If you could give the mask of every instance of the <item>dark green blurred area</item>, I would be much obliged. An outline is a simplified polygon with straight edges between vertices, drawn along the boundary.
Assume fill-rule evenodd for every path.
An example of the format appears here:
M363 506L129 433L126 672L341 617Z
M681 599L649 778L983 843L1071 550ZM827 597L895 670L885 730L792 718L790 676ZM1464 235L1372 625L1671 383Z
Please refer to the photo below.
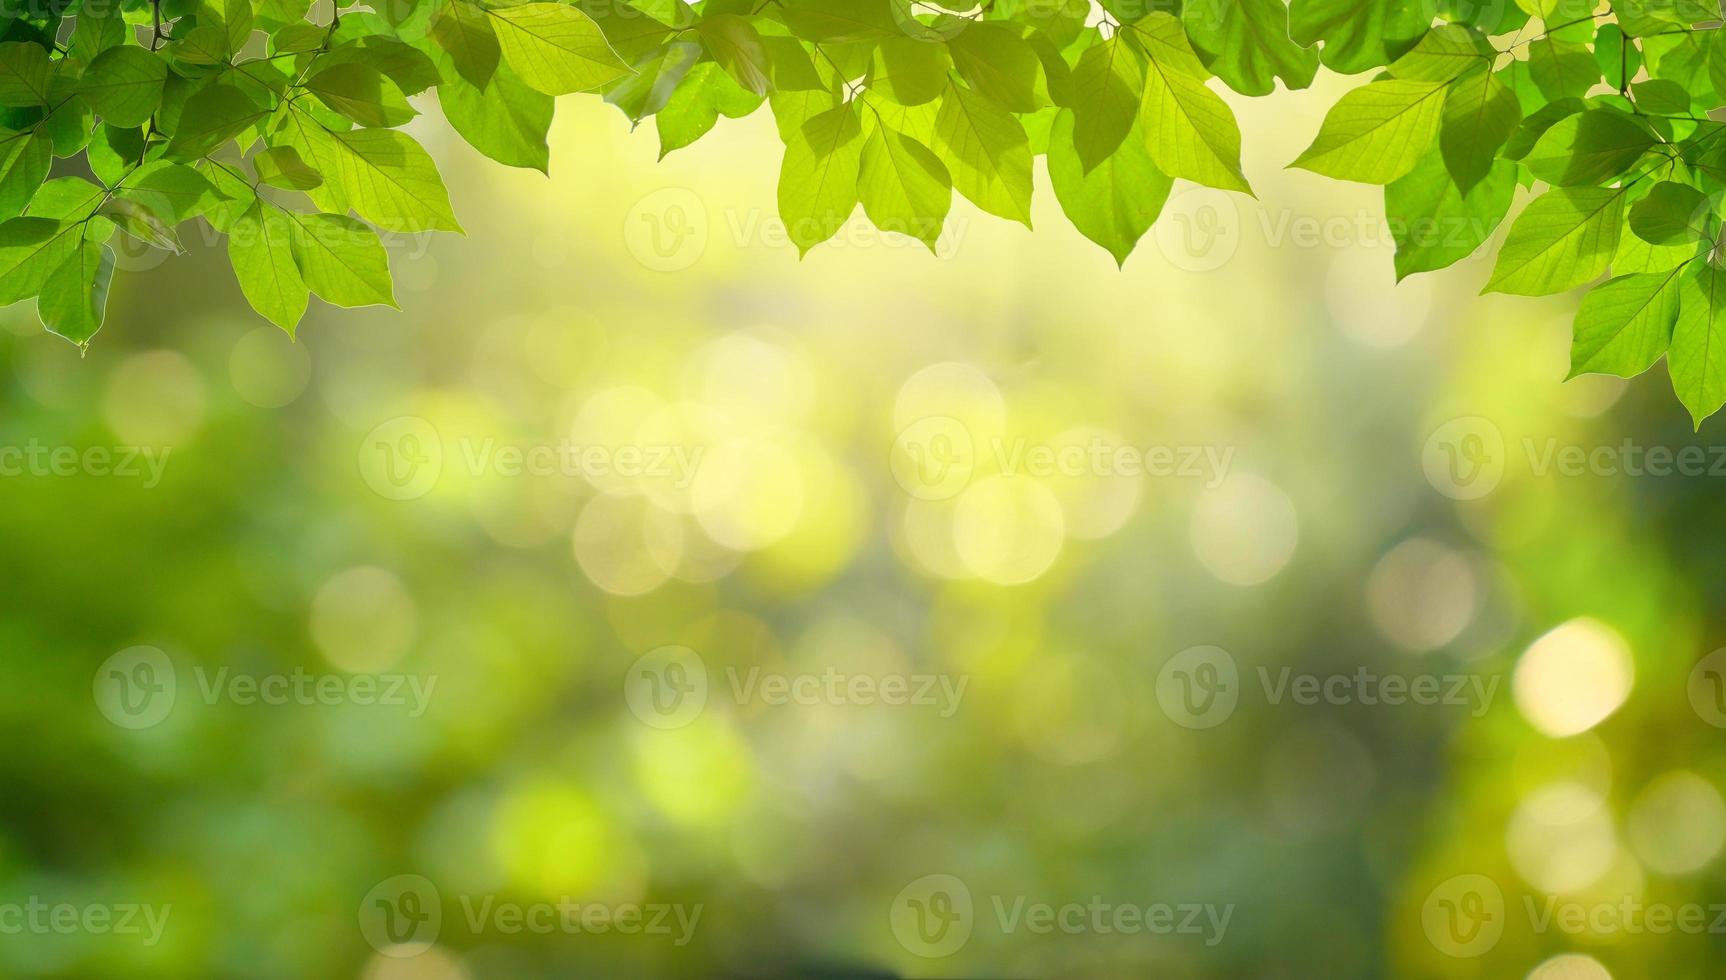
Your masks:
M168 453L160 478L28 472L0 477L0 725L0 910L29 903L168 908L160 937L0 926L0 975L20 976L488 978L661 976L1514 977L1566 980L1707 978L1726 950L1722 932L1536 927L1528 908L1722 903L1726 716L1707 711L1726 601L1726 477L1536 472L1541 446L1726 447L1712 428L1692 434L1658 371L1627 385L1559 382L1550 326L1526 305L1434 301L1424 330L1400 345L1366 346L1331 327L1338 313L1311 284L1329 253L1249 253L1208 279L1139 256L1124 275L1065 237L996 239L980 221L951 263L867 250L810 259L716 240L705 264L671 277L632 260L624 215L665 180L630 164L563 199L538 184L488 186L458 163L450 176L471 237L396 256L405 313L316 310L296 345L251 318L215 251L119 279L108 325L85 359L11 308L0 344L0 447L147 447ZM1088 427L1128 444L1229 449L1228 480L1000 475L979 461L995 436L1054 445ZM475 446L555 444L683 446L705 452L695 482L463 471ZM740 701L730 685L753 669L786 676L940 677L965 686L950 714L927 705ZM1261 675L1457 676L1495 687L1487 704L1270 703ZM223 677L411 678L429 693L424 704L249 704L201 686ZM593 927L538 934L469 912L557 902L700 911L686 937ZM1035 928L1007 913L1036 904L1228 909L1224 933ZM896 468L909 422L955 418L977 449L977 472L956 495L923 494ZM1477 500L1456 500L1424 469L1448 420L1481 418L1502 436L1503 479ZM658 727L628 695L642 656L670 645L694 651L708 677L705 708L686 724ZM161 650L177 680L173 708L155 724L126 728L101 701L112 657L139 646ZM1214 727L1189 727L1168 702L1173 658L1214 645L1236 666L1237 708ZM379 481L378 427L421 419L442 445L442 476L406 500ZM429 946L376 943L376 897L406 874L432 884L443 923ZM1502 935L1481 950L1441 931L1449 882L1465 874L1494 883ZM954 876L969 896L968 936L902 928L962 897L928 876ZM769 199L770 189L707 190L714 213Z

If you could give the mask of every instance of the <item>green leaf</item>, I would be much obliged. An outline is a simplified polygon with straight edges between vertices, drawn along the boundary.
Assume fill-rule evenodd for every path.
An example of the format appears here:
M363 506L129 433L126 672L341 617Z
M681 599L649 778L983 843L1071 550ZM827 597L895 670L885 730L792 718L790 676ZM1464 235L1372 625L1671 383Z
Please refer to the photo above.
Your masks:
M86 346L102 325L115 262L114 251L96 242L86 240L79 243L68 258L51 272L42 286L37 305L39 316L48 330L82 347Z
M1406 0L1292 0L1290 14L1291 37L1304 47L1319 44L1322 63L1339 73L1353 74L1388 64L1395 54L1407 49L1432 25L1431 8L1421 3L1411 3Z
M1109 39L1085 49L1071 75L1073 142L1084 171L1089 172L1114 153L1134 127L1143 97L1146 67L1123 36L1118 33Z
M1036 95L1036 85L1042 74L1042 63L1030 45L1012 29L997 23L972 23L949 40L947 45L957 71L973 90L1009 111L1023 113L1035 111L1040 105Z
M1610 87L1622 90L1628 81L1634 79L1642 66L1642 56L1637 47L1626 40L1624 33L1617 24L1603 24L1598 27L1594 49L1595 60Z
M1494 232L1510 209L1516 186L1516 166L1501 160L1465 194L1459 189L1439 153L1430 153L1410 173L1385 187L1385 211L1396 245L1395 268L1398 281L1412 274L1445 268L1474 253Z
M1570 378L1590 372L1629 378L1643 373L1668 351L1680 305L1681 265L1663 273L1645 273L1619 276L1595 288L1584 297L1575 321Z
M1550 103L1524 118L1523 122L1504 147L1502 155L1505 159L1520 160L1526 158L1550 128L1565 118L1583 112L1587 106L1581 99L1571 98Z
M1459 189L1465 193L1490 172L1499 151L1515 132L1522 119L1520 105L1513 91L1494 74L1481 72L1459 79L1451 85L1445 99L1439 140L1444 161Z
M267 147L254 155L251 161L260 182L272 186L295 190L309 190L323 184L323 178L317 171L304 161L292 146Z
M1556 186L1575 186L1600 184L1624 174L1656 143L1654 135L1631 117L1614 109L1600 108L1562 119L1549 128L1523 162L1534 176Z
M1019 119L986 98L953 83L942 100L936 120L936 147L951 173L955 188L984 211L1031 226L1032 161L1027 134Z
M1546 295L1572 289L1602 275L1616 250L1623 222L1625 190L1604 188L1555 188L1532 201L1513 224L1501 252L1492 278L1485 290L1531 296Z
M1601 82L1601 73L1590 49L1586 45L1564 42L1549 36L1535 39L1529 48L1529 71L1537 87L1550 100L1555 101L1566 98L1583 96L1595 85Z
M448 53L458 73L473 86L482 88L486 86L500 61L501 49L490 19L481 8L464 0L452 0L438 9L431 25L431 34L441 48Z
M655 119L661 145L661 159L672 151L689 145L711 130L721 114L731 117L746 116L761 104L762 99L743 89L718 65L708 62L695 66Z
M529 87L553 96L595 90L632 73L617 56L594 21L577 8L562 4L537 2L488 10L504 58Z
M292 245L293 222L278 209L259 200L244 212L229 231L228 255L244 295L257 312L292 335L308 304L309 290L295 261Z
M1082 234L1107 249L1121 266L1163 209L1172 186L1172 180L1157 169L1140 134L1133 133L1097 167L1086 169L1077 147L1077 123L1071 110L1058 114L1049 138L1048 167L1054 190L1063 211Z
M1680 310L1674 329L1669 354L1669 371L1675 392L1691 413L1696 427L1726 404L1726 271L1706 263L1698 263L1682 278Z
M1260 96L1272 93L1278 76L1289 90L1304 89L1312 83L1320 60L1317 49L1296 44L1289 35L1289 10L1284 0L1234 0L1223 17L1217 17L1202 3L1190 3L1183 8L1182 20L1192 45L1204 56L1208 69L1234 90L1246 95Z
M82 225L77 222L37 216L25 216L10 219L0 224L0 305L6 305L40 293L49 276L70 258L81 240Z
M1314 142L1291 166L1346 180L1386 185L1411 171L1431 147L1442 123L1446 86L1442 83L1388 79L1357 88L1344 95L1327 115Z
M387 253L375 232L368 226L347 216L328 214L290 214L292 254L307 286L325 301L343 307L378 305L395 307Z
M473 147L492 159L509 166L530 168L545 172L549 171L549 151L547 137L554 113L554 98L529 88L506 66L494 73L483 92L460 77L437 88L439 102L451 126Z
M83 64L90 64L104 51L122 44L130 32L122 17L121 3L86 3L79 10L69 42L69 55Z
M1688 115L1693 107L1690 93L1679 83L1666 79L1652 79L1631 85L1637 106L1645 112L1660 115Z
M1139 122L1151 156L1159 170L1172 177L1184 178L1217 188L1252 193L1240 166L1240 131L1229 106L1203 84L1204 71L1176 19L1159 12L1137 25L1151 63L1147 75Z
M408 103L406 97L395 83L376 68L355 62L339 62L314 72L304 80L303 86L333 110L363 126L372 127L391 127L403 125L418 114Z
M84 73L78 90L95 112L113 125L123 127L139 126L148 120L160 104L167 71L166 63L160 58L138 47L117 46L102 52Z
M1680 245L1694 243L1707 236L1709 219L1713 216L1711 204L1706 195L1692 187L1674 182L1666 181L1656 184L1645 197L1631 207L1628 221L1630 229L1641 239L1655 245Z
M942 227L951 206L952 182L949 172L932 150L911 137L883 125L877 127L864 144L858 188L859 197L871 221L879 228L904 234L924 242L934 254Z
M0 44L0 106L22 107L48 105L53 68L47 52L41 45L30 42L9 41Z
M207 155L264 118L268 111L237 87L225 84L210 84L197 91L186 103L180 114L178 125L166 149L166 156L179 160L193 160Z
M923 105L939 97L947 84L947 73L954 66L946 45L904 38L896 38L880 42L875 53L875 62L871 76L871 90L880 92L901 105L908 106Z
M47 177L52 160L51 141L27 131L0 136L0 218L10 218L21 213Z
M188 166L162 161L153 161L143 165L128 177L125 185L115 191L116 196L136 200L162 216L171 225L194 217L218 200L215 190L204 176Z
M848 221L858 202L862 147L861 128L855 103L848 103L810 118L787 145L778 188L779 211L791 239L803 254L831 237Z
M1490 67L1494 49L1478 32L1455 23L1436 27L1422 37L1415 47L1391 64L1388 70L1393 77L1414 81L1449 82L1471 72L1482 71Z
M786 0L783 4L784 18L795 35L809 41L823 43L884 40L904 35L904 28L895 18L888 0Z
M176 253L183 251L178 238L171 226L157 212L135 199L115 196L99 206L98 213L112 221L130 236L147 245Z
M719 14L705 18L697 24L697 31L704 45L715 61L744 88L759 96L764 96L771 87L771 66L759 33L746 18L733 14Z
M419 144L405 134L391 129L365 129L333 134L322 129L302 111L295 110L283 135L324 178L324 184L310 192L312 197L325 211L340 212L350 208L377 226L398 232L461 230L451 210L446 189L434 163Z

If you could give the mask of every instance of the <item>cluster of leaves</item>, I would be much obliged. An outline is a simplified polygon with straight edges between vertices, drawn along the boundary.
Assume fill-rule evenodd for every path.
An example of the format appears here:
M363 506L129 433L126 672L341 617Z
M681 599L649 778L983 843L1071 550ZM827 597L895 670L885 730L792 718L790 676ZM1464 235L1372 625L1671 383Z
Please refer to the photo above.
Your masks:
M42 9L7 15L0 49L0 302L33 297L48 328L82 345L100 328L116 235L177 252L184 221L221 232L246 297L266 317L292 331L313 293L336 305L393 304L386 253L377 234L459 230L435 164L402 126L418 114L409 99L432 91L453 129L484 154L507 165L544 170L555 95L596 92L638 124L652 117L665 154L694 143L718 122L769 107L786 148L777 197L790 236L803 252L834 235L860 205L876 225L935 245L956 191L984 211L1030 225L1033 158L1043 154L1061 208L1078 229L1123 262L1157 217L1176 179L1248 194L1238 123L1212 80L1246 96L1310 85L1319 68L1377 75L1339 101L1295 167L1384 187L1399 276L1446 267L1478 249L1509 213L1516 186L1546 186L1513 224L1488 289L1527 295L1557 293L1614 275L1585 298L1576 330L1575 371L1636 375L1667 354L1676 391L1699 420L1726 403L1726 277L1716 254L1726 146L1708 112L1726 101L1726 44L1718 43L1719 0L1102 0L841 0L376 0L362 9L313 0L35 0ZM55 159L82 155L83 169L48 180Z

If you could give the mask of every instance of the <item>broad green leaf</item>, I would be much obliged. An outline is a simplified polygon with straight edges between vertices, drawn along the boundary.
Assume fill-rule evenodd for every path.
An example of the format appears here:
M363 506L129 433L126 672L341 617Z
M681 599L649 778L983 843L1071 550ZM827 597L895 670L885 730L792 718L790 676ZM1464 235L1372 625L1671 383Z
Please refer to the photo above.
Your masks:
M529 88L508 67L495 71L483 92L460 77L437 88L439 102L451 126L473 147L492 159L510 166L530 168L545 172L550 169L547 136L554 114L554 98Z
M1608 85L1615 89L1623 89L1627 82L1634 79L1642 67L1642 57L1638 48L1632 43L1628 43L1623 32L1617 24L1601 24L1597 31L1594 49L1594 55Z
M160 58L139 47L116 46L103 51L85 72L79 85L79 91L95 112L111 124L122 127L138 126L149 120L160 103L167 72L166 63Z
M1441 83L1386 79L1349 91L1328 113L1314 142L1291 166L1342 179L1385 185L1407 174L1425 156L1439 132L1443 114L1446 86Z
M309 291L295 260L292 245L292 220L278 209L259 200L246 210L228 231L228 255L243 293L256 311L292 335L308 304Z
M451 210L446 189L434 163L419 144L405 134L391 129L363 129L333 134L322 129L302 111L295 110L284 133L299 152L324 178L324 184L309 193L322 209L338 213L349 208L379 227L401 232L460 230Z
M37 303L38 313L47 330L82 347L86 346L102 325L116 257L111 249L94 241L85 240L78 243L70 256L50 273L43 285Z
M1445 98L1440 135L1440 147L1446 165L1460 190L1465 193L1490 172L1499 151L1515 132L1522 119L1520 105L1513 91L1494 74L1479 72L1453 82Z
M1613 109L1601 108L1564 118L1551 127L1523 162L1537 178L1557 186L1596 185L1625 174L1656 142L1654 134L1628 115Z
M709 62L695 66L655 119L661 146L660 157L691 144L710 131L721 114L732 117L745 116L760 106L761 98L744 90L716 64Z
M164 218L149 207L135 199L115 196L101 204L97 212L112 221L125 233L147 245L176 253L183 251L178 236Z
M1529 71L1540 91L1550 100L1555 101L1566 98L1582 96L1602 80L1599 66L1587 46L1544 37L1536 40L1529 47Z
M875 52L875 64L871 74L871 90L880 92L899 104L907 106L923 105L939 97L947 84L947 75L954 65L946 45L897 37L881 42Z
M52 179L43 184L29 205L28 213L35 216L64 220L81 220L92 215L105 195L103 188L81 177L66 176Z
M91 63L103 52L123 43L130 32L122 17L121 3L85 3L78 12L69 42L69 53L72 58L87 65Z
M0 305L6 305L40 293L49 276L70 258L82 239L83 226L77 222L37 216L25 216L10 219L0 224Z
M805 40L821 43L860 41L878 41L906 35L905 27L895 16L888 0L786 0L783 4L784 17L794 34Z
M862 150L861 128L855 103L848 103L811 118L787 145L778 188L779 212L790 236L802 255L831 237L848 221L857 204Z
M617 106L633 121L637 122L663 110L682 81L704 56L703 47L691 41L677 41L664 46L633 66L635 73L614 83L605 90L604 99Z
M1422 3L1412 3L1407 0L1290 0L1290 27L1293 40L1304 46L1320 45L1322 63L1339 73L1354 74L1385 65L1411 46L1432 24L1431 8Z
M190 167L165 161L153 161L145 164L128 176L124 186L116 190L116 196L137 200L164 217L169 224L175 224L200 214L219 199L206 177Z
M227 32L221 27L212 25L199 25L181 35L177 30L174 41L165 49L182 69L208 69L229 63L232 53ZM207 70L199 74L210 74Z
M1490 67L1494 49L1479 33L1460 25L1449 24L1436 27L1422 37L1415 47L1392 63L1388 70L1393 77L1414 81L1449 82L1471 72L1482 71Z
M530 88L552 95L591 91L631 74L630 69L617 56L594 21L577 8L558 3L537 2L488 10L504 58Z
M1726 271L1704 262L1694 264L1682 278L1679 314L1673 332L1669 355L1669 371L1675 392L1691 413L1696 427L1726 404Z
M1042 72L1041 61L1030 45L1011 28L997 23L982 22L970 25L949 40L947 44L956 70L974 91L1012 112L1023 113L1035 111L1039 106L1035 88Z
M1583 299L1574 324L1570 378L1590 372L1630 378L1643 373L1668 351L1679 310L1683 265L1662 273L1647 273L1618 276L1594 288Z
M0 44L0 106L24 107L48 105L53 67L46 51L41 45L30 42L8 41Z
M1605 271L1617 247L1624 216L1625 189L1602 188L1555 188L1533 200L1515 221L1502 248L1493 276L1484 291L1536 296L1560 292L1580 286L1600 276Z
M1653 79L1632 84L1636 105L1645 112L1660 115L1689 115L1692 105L1690 94L1681 84L1665 79Z
M292 254L307 287L327 302L344 307L376 305L395 307L387 253L375 232L368 226L347 216L328 214L301 214L289 212Z
M733 14L719 14L703 18L697 25L697 31L704 45L715 61L731 75L741 86L757 95L764 96L771 87L771 67L766 50L756 29L746 18Z
M1571 98L1552 102L1524 118L1517 130L1506 144L1502 154L1506 159L1517 160L1525 159L1549 130L1563 119L1583 112L1587 106L1581 99Z
M936 145L951 174L955 188L984 211L1031 226L1032 162L1028 138L1020 121L1001 107L964 87L950 84L936 119Z
M1084 170L1089 172L1114 153L1133 128L1143 97L1146 66L1123 36L1118 34L1084 50L1071 76L1073 143Z
M858 188L859 197L870 220L879 228L904 234L924 242L934 254L942 227L951 206L952 182L949 172L932 150L910 137L884 126L877 126L864 144Z
M303 86L333 110L362 126L371 127L391 127L403 125L417 115L395 82L374 67L356 62L339 62L315 71L304 80Z
M0 136L0 218L11 218L21 213L47 177L52 160L51 141L36 136L29 131Z
M1492 235L1510 209L1516 186L1515 164L1501 160L1465 194L1458 187L1438 152L1429 153L1409 174L1385 186L1385 211L1396 245L1395 268L1398 281L1412 274L1445 268L1474 253Z
M451 0L439 8L431 24L431 34L441 48L448 53L458 73L474 87L484 88L497 68L501 55L499 41L489 18L481 8L465 0Z
M1107 249L1121 266L1162 210L1172 187L1172 180L1156 168L1143 138L1135 132L1098 166L1086 169L1076 146L1077 123L1071 110L1058 114L1050 136L1048 166L1053 188L1063 211L1082 234Z
M285 145L265 148L254 155L251 161L260 181L271 186L294 190L309 190L322 184L323 178L317 171L304 161L293 147Z
M166 149L166 156L179 160L193 160L208 154L264 118L269 111L235 86L224 84L210 84L193 94L180 113L177 128Z
M1151 63L1147 73L1140 122L1150 154L1159 170L1172 177L1183 178L1221 189L1252 193L1240 165L1240 132L1229 106L1203 83L1204 70L1188 43L1178 21L1166 14L1156 14L1137 25Z
M1708 236L1709 219L1714 215L1708 196L1690 186L1664 180L1655 185L1646 196L1631 207L1628 220L1629 226L1636 236L1651 244L1668 246L1692 244Z
M1289 35L1289 10L1285 0L1234 0L1221 18L1213 15L1202 2L1185 5L1181 17L1192 45L1202 54L1210 71L1236 92L1257 96L1268 95L1275 89L1275 80L1280 77L1287 88L1296 91L1312 84L1320 60L1317 49L1296 44Z

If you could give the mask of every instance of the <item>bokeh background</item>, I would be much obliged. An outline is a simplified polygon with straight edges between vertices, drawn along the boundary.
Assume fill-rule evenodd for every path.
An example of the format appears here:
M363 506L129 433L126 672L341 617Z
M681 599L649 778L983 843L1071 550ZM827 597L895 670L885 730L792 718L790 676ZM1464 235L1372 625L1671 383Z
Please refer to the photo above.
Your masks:
M958 205L938 254L855 227L801 261L773 224L778 145L768 118L723 122L705 142L656 163L657 139L591 98L561 102L550 178L482 161L429 114L416 129L441 164L467 234L393 244L401 311L314 309L295 343L247 310L218 247L161 263L131 255L89 356L42 332L24 306L0 313L0 447L147 447L166 460L157 478L13 466L0 487L0 906L166 907L159 937L24 925L0 912L0 973L10 976L485 978L695 976L1691 978L1712 975L1726 950L1722 731L1726 516L1717 424L1693 434L1664 377L1564 381L1573 299L1476 298L1490 266L1480 259L1396 286L1377 191L1285 170L1346 83L1331 79L1309 92L1237 101L1257 200L1183 187L1123 272L1066 224L1041 175L1035 233ZM468 912L562 901L700 912L687 935L520 929ZM210 682L226 677L401 678L431 687L423 704L252 702ZM963 684L950 703L881 704L834 692L783 705L736 693L749 676L826 677ZM1227 930L1032 929L1015 906L1226 908ZM1200 469L1143 477L1091 465L1032 474L997 449L1102 445L1206 453ZM492 463L497 447L686 450L698 466L635 477L586 465L527 475ZM1435 704L1384 704L1351 686L1304 704L1275 692L1283 672L1471 685ZM442 926L393 946L366 917L404 885L433 891ZM118 677L176 688L141 720L115 708ZM1633 461L1689 449L1706 472L1652 474Z

